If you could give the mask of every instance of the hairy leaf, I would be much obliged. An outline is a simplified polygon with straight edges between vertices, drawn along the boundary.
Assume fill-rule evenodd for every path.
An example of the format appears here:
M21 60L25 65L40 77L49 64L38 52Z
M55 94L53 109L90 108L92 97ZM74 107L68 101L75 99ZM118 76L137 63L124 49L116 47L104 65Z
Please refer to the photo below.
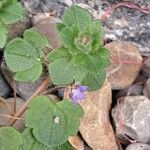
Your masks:
M13 128L9 127L1 127L0 130L0 149L3 150L20 150L21 146L22 146L23 142L21 135L18 131Z
M23 8L19 2L15 2L15 1L5 6L3 10L2 8L0 11L0 18L5 24L9 24L22 20L24 15L24 11Z
M27 29L24 33L24 39L31 43L33 46L39 50L43 49L45 47L49 47L49 43L48 39L44 36L43 37L40 33L36 32L32 29L28 30Z
M73 45L76 36L78 35L78 31L77 31L76 27L72 26L73 27L66 27L61 31L59 36L60 36L61 43L62 43L64 47L66 47L71 54L77 53L76 52L77 50L74 44Z
M104 71L99 72L101 73L88 73L82 81L82 85L84 85L88 87L88 90L92 91L97 90L101 88L105 80L106 76L106 72Z
M22 82L28 82L26 81L31 82L36 81L38 79L42 72L42 66L40 62L31 68L24 71L18 72L15 74L15 80Z
M32 134L32 129L28 128L26 128L22 134L23 140L23 150L53 150L53 149L46 146L45 146L37 141Z
M73 81L77 82L81 81L81 80L83 77L83 73L82 68L81 70L82 72L79 72L78 68L74 66L73 62L70 60L66 58L60 58L62 59L58 59L49 64L49 73L51 77L53 83L57 85L64 85L68 84L73 83Z
M79 105L75 105L71 102L68 100L64 100L58 103L55 103L49 100L48 97L42 96L38 96L40 97L35 97L29 104L26 117L26 121L25 122L26 126L33 129L33 134L36 139L41 143L49 147L54 147L58 146L67 141L68 137L77 133L79 125L79 117L83 116L83 111Z
M67 26L73 26L73 25L77 27L79 31L86 31L86 30L89 26L91 24L92 18L91 14L89 12L82 8L78 6L74 5L72 6L67 10L65 12L63 18L63 23Z
M15 74L15 79L18 81L26 82L29 81L31 82L37 80L41 74L42 72L42 64L41 60L42 56L42 49L47 46L48 46L48 40L43 36L42 36L38 33L32 30L26 30L24 34L24 39L18 38L17 38L13 40L9 43L8 44L5 49L4 54L5 59L6 63L10 70L17 74Z
M65 58L68 57L69 58L70 57L70 53L68 53L68 52L65 48L61 47L61 48L56 49L49 53L48 56L48 60L51 61L57 60L57 59L65 57Z
M70 142L66 142L62 144L57 147L48 147L38 142L35 138L32 133L32 129L28 128L26 128L22 134L23 140L23 148L21 149L26 150L74 150L74 148L68 143Z
M25 40L18 38L16 38L7 45L5 50L4 55L7 65L9 68L9 69L13 71L13 72L24 71L31 68L37 64L39 64L39 55L35 47L31 44Z
M0 48L3 48L4 47L7 40L7 34L8 32L5 26L1 21L0 24Z

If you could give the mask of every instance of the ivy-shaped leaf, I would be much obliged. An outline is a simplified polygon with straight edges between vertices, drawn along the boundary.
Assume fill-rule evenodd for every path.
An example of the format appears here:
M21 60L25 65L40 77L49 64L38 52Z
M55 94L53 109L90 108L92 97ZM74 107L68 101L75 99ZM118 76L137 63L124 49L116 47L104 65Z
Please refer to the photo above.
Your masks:
M33 134L36 139L41 143L49 147L55 147L60 145L67 141L68 137L74 135L76 135L78 130L79 124L79 118L83 115L83 111L81 107L78 105L74 105L71 101L67 100L64 100L58 103L55 103L51 101L48 97L44 96L38 96L40 97L36 97L29 103L26 117L25 122L26 126L33 129Z
M48 45L48 42L46 38L40 35L40 34L30 30L26 30L24 35L24 39L18 38L17 38L13 40L9 43L8 44L5 49L4 54L5 59L6 63L10 70L16 73L15 75L15 79L18 81L24 81L22 82L30 81L34 81L38 79L42 72L42 68L41 55L42 49ZM38 41L41 45L38 44L36 40L35 41L36 36L39 41ZM35 36L30 36L32 34Z
M28 128L26 128L22 134L23 140L23 150L74 150L73 147L68 143L70 142L66 142L57 147L48 147L38 142L32 134L32 129Z
M21 135L18 131L13 128L9 127L1 127L0 130L0 149L3 150L20 150L23 143L23 141Z

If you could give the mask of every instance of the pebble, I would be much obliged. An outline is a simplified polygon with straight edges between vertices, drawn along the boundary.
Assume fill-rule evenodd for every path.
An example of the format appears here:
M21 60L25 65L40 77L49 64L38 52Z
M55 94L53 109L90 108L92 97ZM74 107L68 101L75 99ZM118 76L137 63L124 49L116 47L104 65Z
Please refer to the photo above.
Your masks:
M142 143L136 143L132 144L129 144L131 145L127 146L126 150L150 150L150 145Z
M44 72L39 78L39 79L34 82L17 82L16 80L16 91L18 95L22 98L26 100L30 97L32 96L32 95L43 82L47 76L46 72L45 74ZM9 85L13 88L14 88L14 76L12 72L7 68L4 62L4 60L1 65L2 72Z
M3 97L8 97L9 95L11 90L9 86L5 80L0 70L0 96Z
M143 142L146 143L150 142L150 101L147 97L143 96L127 96L119 99L118 103L112 110L112 115L116 129L116 134L120 140L122 140L125 142L129 142L129 140L127 140L126 136L130 137L130 138L139 142Z
M116 41L105 45L105 47L109 50L110 54L110 65L107 69L107 76L108 80L111 84L112 88L113 89L117 90L124 89L132 85L132 84L135 80L137 76L138 75L142 65L142 57L138 50L138 48L130 42L120 41Z

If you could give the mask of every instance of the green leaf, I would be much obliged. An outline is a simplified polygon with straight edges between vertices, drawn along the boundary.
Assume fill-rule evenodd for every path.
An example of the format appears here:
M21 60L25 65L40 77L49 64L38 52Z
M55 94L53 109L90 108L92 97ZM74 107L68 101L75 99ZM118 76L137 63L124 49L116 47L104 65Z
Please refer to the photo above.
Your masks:
M88 71L88 72L92 72L95 73L99 72L101 66L100 59L97 55L91 54L92 55L88 54L79 54L74 57L74 61L75 65L76 65L80 68L82 68Z
M24 33L24 39L31 43L33 46L39 50L43 49L43 48L51 46L49 44L49 43L48 39L44 36L43 36L39 33L35 31L32 29L28 30L27 29Z
M74 150L74 148L68 143L70 142L66 142L57 147L48 147L38 142L32 134L32 129L28 128L26 128L22 134L23 140L23 150Z
M24 15L24 11L22 5L18 2L14 2L10 3L11 4L5 6L5 8L0 11L0 18L5 24L9 24L22 20Z
M23 143L21 135L18 131L13 128L9 127L1 127L0 130L0 149L3 150L20 150L21 147Z
M36 139L41 143L49 147L55 147L60 145L67 141L68 137L71 136L76 135L78 130L79 124L79 118L83 115L83 111L81 107L78 105L74 105L71 101L67 100L64 100L58 103L55 103L49 100L48 97L42 96L38 96L40 97L35 97L31 102L28 107L27 113L25 121L26 126L33 129L33 134Z
M7 45L5 50L4 55L6 62L7 65L11 71L16 72L20 71L24 71L31 68L40 62L39 55L35 47L31 44L25 40L18 38L16 38Z
M72 61L72 60L69 59L65 57L63 58L57 59L49 64L49 68L48 66L50 76L53 83L57 85L65 85L73 83L75 81L76 83L80 83L86 74L86 70L82 69L84 68L79 68L74 65Z
M73 25L77 27L79 31L86 31L87 27L88 28L92 21L92 17L90 13L84 9L78 6L74 5L72 6L65 11L63 18L63 23L67 26L73 26Z
M22 134L23 140L23 150L53 150L53 149L46 146L45 146L37 141L32 134L32 130L30 128L26 128Z
M101 88L105 80L106 76L106 72L104 71L99 72L101 73L88 73L85 77L82 82L82 86L83 85L87 86L89 91L93 91L97 90Z
M59 59L58 59L49 64L49 72L52 82L57 85L64 85L72 83L74 80L75 79L74 76L76 73L76 68L71 61L72 60L69 60L65 58L61 58Z
M53 148L53 150L75 150L70 144L69 142L66 142L57 147Z
M0 22L0 48L3 48L4 47L7 40L7 34L8 32L6 28L2 22Z
M102 70L106 68L110 65L110 54L108 50L109 49L103 48L105 47L100 47L100 49L99 50L95 52L95 55L99 56L101 65L100 70Z
M70 53L73 54L77 52L77 50L74 44L73 44L76 36L77 38L78 35L78 30L77 32L76 27L72 26L73 27L66 27L59 33L61 34L59 34L62 45L67 48Z
M57 59L65 57L65 58L68 57L69 58L70 57L70 53L68 53L68 51L63 47L56 49L51 51L48 55L48 60L51 61L57 60Z
M57 23L56 26L58 32L61 32L66 26L62 23Z
M31 68L24 71L18 72L15 74L15 80L17 81L24 82L28 82L26 81L31 82L33 82L37 80L41 74L42 72L42 66L40 62L39 64L37 64Z

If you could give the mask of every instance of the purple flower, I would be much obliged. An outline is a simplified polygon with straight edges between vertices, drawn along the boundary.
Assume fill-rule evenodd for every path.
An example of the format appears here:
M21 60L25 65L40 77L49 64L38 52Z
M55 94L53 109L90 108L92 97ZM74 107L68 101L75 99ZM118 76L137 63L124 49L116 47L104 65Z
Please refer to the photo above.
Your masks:
M75 104L80 102L81 101L85 99L85 95L84 92L85 90L86 92L87 88L86 86L79 85L75 85L73 89L72 90L71 95L70 93L70 97L73 103L75 103Z

